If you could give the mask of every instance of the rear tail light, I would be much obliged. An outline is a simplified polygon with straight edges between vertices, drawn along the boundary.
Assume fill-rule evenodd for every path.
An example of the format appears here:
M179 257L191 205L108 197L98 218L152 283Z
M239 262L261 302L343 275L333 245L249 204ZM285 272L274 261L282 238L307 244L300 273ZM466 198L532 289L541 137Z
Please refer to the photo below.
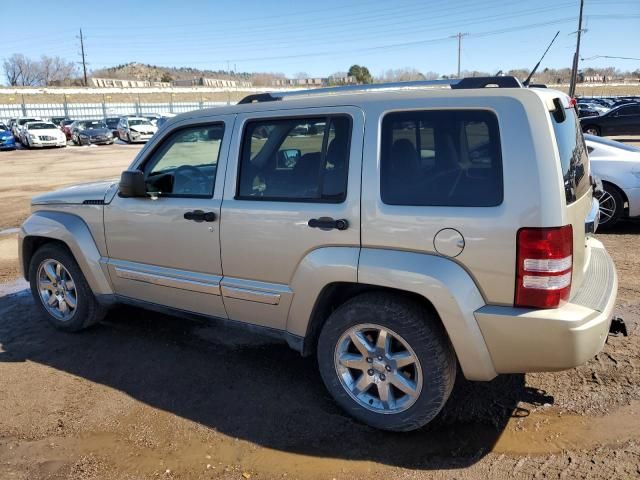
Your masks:
M573 234L571 224L563 227L541 228L523 228L518 231L517 238L517 271L515 301L515 306L520 307L543 308L555 308L568 299L571 288L573 259Z

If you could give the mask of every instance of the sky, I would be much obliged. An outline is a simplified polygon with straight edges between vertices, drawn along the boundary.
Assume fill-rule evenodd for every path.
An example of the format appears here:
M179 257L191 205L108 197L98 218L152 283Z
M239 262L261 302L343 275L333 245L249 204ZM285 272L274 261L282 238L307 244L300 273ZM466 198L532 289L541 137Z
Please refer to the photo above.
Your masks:
M280 72L290 76L303 72L311 76L324 76L346 70L355 63L367 66L377 76L386 70L408 67L424 72L453 73L457 70L457 40L451 36L463 32L461 63L463 70L496 71L533 67L556 32L561 32L541 66L553 68L570 67L575 46L579 0L324 0L320 2L251 0L219 1L191 0L127 0L98 2L69 0L62 2L30 0L27 13L22 2L4 2L0 25L0 59L17 52L36 59L39 55L60 56L69 61L80 61L79 28L83 29L88 68L94 69L132 62L178 67L185 66L246 72ZM631 71L640 68L640 0L585 0L581 68L609 66ZM598 56L632 57L636 60L593 58Z

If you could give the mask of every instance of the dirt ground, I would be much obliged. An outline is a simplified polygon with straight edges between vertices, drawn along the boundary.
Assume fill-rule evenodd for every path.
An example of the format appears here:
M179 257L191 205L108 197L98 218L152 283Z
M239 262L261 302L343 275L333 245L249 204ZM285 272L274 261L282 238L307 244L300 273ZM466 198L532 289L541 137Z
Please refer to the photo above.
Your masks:
M473 479L550 478L627 479L640 477L640 258L636 253L640 223L626 222L612 231L598 234L617 263L620 285L616 314L625 319L630 336L610 336L603 352L583 366L564 372L501 376L488 383L467 382L459 376L453 395L438 419L425 429L408 434L382 433L353 421L337 407L324 389L313 358L302 358L282 343L256 337L228 325L195 322L129 308L117 308L99 326L81 334L64 334L51 328L35 309L25 282L17 279L16 234L12 230L0 232L0 479L30 480L227 479L317 479ZM138 147L116 145L105 147L0 153L0 225L5 229L16 226L28 212L28 196L64 184L116 175L132 161Z

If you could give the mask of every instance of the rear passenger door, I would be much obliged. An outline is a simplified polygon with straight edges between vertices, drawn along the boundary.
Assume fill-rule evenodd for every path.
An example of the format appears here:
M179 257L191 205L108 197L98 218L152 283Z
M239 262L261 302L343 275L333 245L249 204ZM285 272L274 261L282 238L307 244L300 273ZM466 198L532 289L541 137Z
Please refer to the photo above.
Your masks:
M291 300L296 293L289 287L297 268L310 252L326 246L360 246L360 183L364 121L362 110L352 107L333 107L277 112L265 112L239 115L236 120L222 206L221 237L222 264L224 272L222 292L228 315L232 319L284 330Z

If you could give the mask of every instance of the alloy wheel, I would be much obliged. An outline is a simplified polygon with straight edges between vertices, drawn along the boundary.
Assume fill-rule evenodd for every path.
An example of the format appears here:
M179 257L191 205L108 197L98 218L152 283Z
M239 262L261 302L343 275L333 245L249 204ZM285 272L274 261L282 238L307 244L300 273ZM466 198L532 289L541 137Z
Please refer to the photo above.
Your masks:
M393 414L407 410L418 400L422 389L422 370L417 356L406 340L388 328L373 324L358 324L343 333L336 345L334 356L334 365L341 384L350 396L361 406L376 413Z
M54 317L61 321L68 321L73 317L77 309L77 299L78 297L75 282L67 269L59 261L52 259L46 259L40 265L38 269L37 278L38 291L42 302L47 311Z
M605 189L600 196L598 200L599 202L600 218L599 225L605 225L611 221L615 214L617 206L615 198L608 192Z

